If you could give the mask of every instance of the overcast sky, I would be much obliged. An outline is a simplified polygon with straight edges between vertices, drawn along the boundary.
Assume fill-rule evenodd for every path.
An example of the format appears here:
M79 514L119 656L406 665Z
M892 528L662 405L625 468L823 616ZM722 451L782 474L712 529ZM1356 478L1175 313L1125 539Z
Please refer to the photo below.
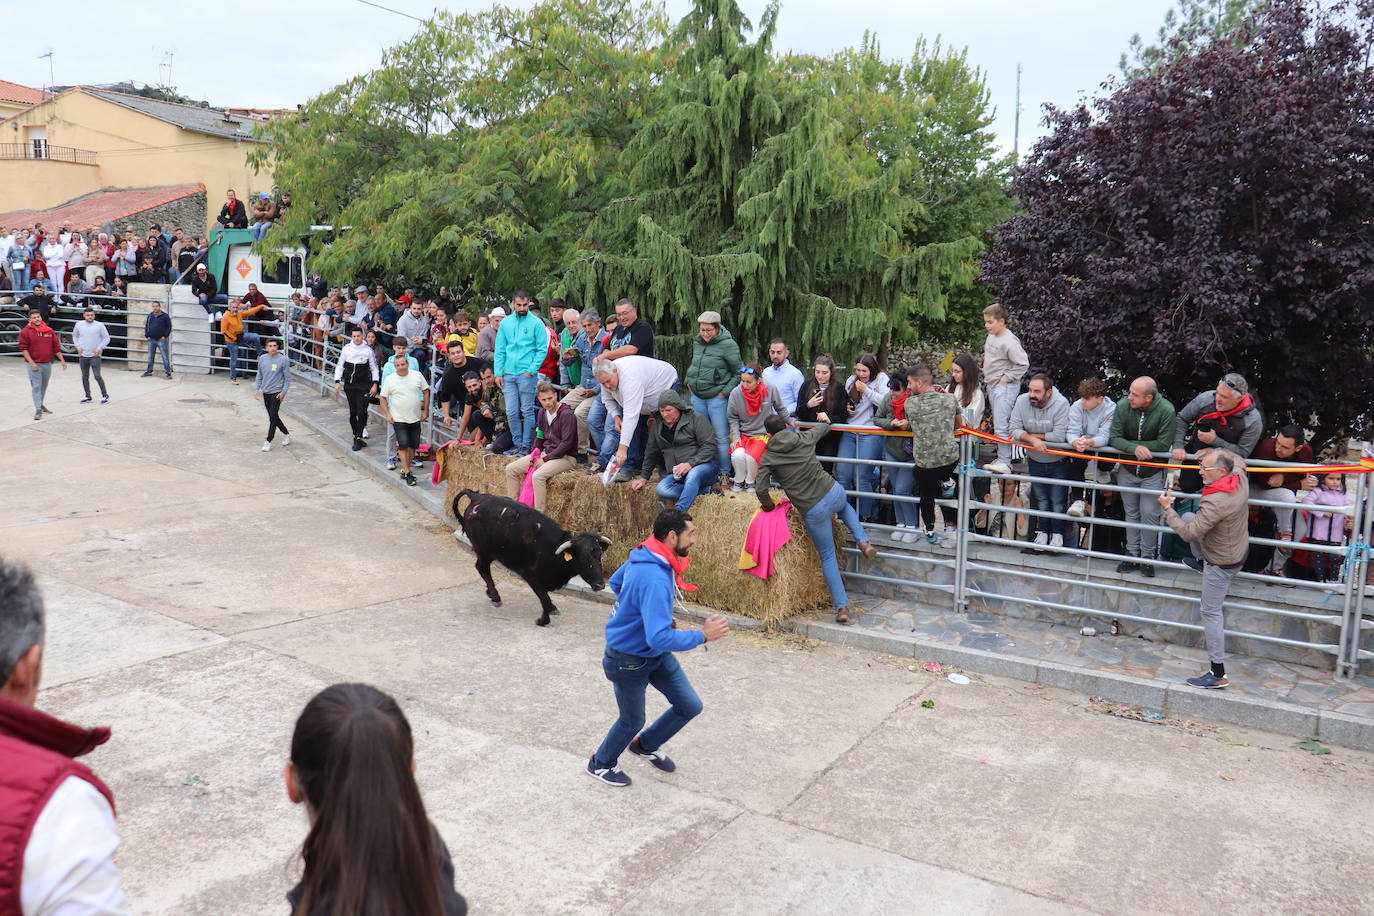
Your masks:
M408 37L420 25L412 19L352 0L236 0L230 3L193 3L173 26L137 13L114 15L108 4L71 0L62 5L60 28L29 30L27 41L7 43L3 78L35 87L130 80L156 84L165 80L165 52L172 51L171 83L186 95L218 105L270 108L292 106L379 63L382 49ZM1113 73L1132 33L1153 36L1174 0L1050 0L1038 4L1015 0L783 0L777 46L818 55L860 43L865 29L877 34L885 57L908 57L916 38L942 36L948 44L969 49L970 61L986 71L997 115L995 128L1005 148L1012 146L1017 61L1023 64L1021 150L1040 134L1041 104L1071 105ZM413 0L377 0L385 6L420 17L431 15L434 6ZM747 15L756 21L767 0L739 0ZM679 17L689 6L689 0L667 0L668 13ZM483 0L465 0L447 5L453 10L486 8ZM37 58L50 46L54 52L50 84L48 60Z

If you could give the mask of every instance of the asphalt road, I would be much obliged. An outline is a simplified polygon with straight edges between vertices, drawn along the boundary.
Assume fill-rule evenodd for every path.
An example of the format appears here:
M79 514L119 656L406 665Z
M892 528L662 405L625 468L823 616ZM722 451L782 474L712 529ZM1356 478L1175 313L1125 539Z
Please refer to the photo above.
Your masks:
M1202 723L1149 724L1103 714L1080 695L978 676L966 687L900 660L781 636L738 633L682 659L707 708L669 747L680 771L663 776L634 758L622 761L635 785L611 790L582 772L615 712L599 663L605 604L563 594L553 627L535 628L536 600L507 577L500 609L487 603L469 557L435 518L424 515L301 429L291 447L259 452L264 421L247 385L231 388L224 378L144 379L110 370L111 404L80 405L76 369L54 376L49 418L33 423L21 365L0 360L0 552L39 571L50 611L43 709L84 724L110 724L115 738L87 759L117 794L124 886L137 913L283 914L307 824L283 792L281 773L295 716L311 694L336 681L365 680L397 696L416 730L417 775L431 815L454 854L459 886L477 913L1210 913L1357 912L1368 908L1374 847L1371 756L1342 749L1320 757L1294 747L1294 739Z

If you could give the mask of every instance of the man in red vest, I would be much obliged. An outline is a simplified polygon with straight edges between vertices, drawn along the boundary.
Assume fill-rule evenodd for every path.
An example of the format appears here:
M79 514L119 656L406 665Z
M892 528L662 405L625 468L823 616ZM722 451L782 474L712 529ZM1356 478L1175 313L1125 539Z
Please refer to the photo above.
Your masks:
M0 559L0 913L83 913L124 914L128 912L114 860L118 845L112 792L85 766L74 760L108 740L109 728L82 729L34 709L41 673L44 635L44 608L30 571Z

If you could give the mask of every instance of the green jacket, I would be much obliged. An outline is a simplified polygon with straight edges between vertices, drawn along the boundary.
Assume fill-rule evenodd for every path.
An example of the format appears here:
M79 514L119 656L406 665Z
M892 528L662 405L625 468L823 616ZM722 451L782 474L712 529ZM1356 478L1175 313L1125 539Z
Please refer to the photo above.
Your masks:
M1109 445L1132 458L1136 445L1143 444L1152 452L1168 451L1172 445L1174 435L1175 409L1171 402L1157 393L1149 406L1143 410L1132 408L1127 397L1120 398L1116 406L1111 425ZM1139 469L1143 472L1155 473L1146 469Z
M904 445L912 442L909 438L896 436L884 436L883 441L885 451L889 459L911 463L913 455L904 451ZM876 411L874 417L874 424L883 430L892 430L893 412L892 401L896 392L889 391Z
M767 512L775 508L769 490L775 476L777 484L803 515L818 504L835 487L836 481L824 468L816 457L816 445L830 430L830 424L823 423L800 431L788 428L771 437L766 445L756 478L756 494L762 508Z
M693 357L683 379L693 395L705 399L712 398L723 393L727 394L739 384L739 370L742 364L742 358L738 345L733 339L729 331L722 327L717 335L708 342L703 341L699 334L694 338Z
M648 479L663 459L671 475L671 468L682 462L695 466L709 463L714 464L718 459L716 435L710 419L693 411L688 398L670 389L659 396L659 406L677 407L682 415L673 429L673 438L670 443L666 438L667 425L659 417L648 432L645 457L640 472L641 477Z

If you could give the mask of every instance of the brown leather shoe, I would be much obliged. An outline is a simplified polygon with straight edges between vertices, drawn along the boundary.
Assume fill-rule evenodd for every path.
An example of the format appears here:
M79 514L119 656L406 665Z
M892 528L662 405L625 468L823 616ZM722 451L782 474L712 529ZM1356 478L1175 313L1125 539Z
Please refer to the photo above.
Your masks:
M875 557L877 553L876 547L875 549L869 541L865 541L858 544L858 549L866 558L871 559Z
M835 616L835 620L837 623L846 625L850 623L849 610L847 606L837 610Z

